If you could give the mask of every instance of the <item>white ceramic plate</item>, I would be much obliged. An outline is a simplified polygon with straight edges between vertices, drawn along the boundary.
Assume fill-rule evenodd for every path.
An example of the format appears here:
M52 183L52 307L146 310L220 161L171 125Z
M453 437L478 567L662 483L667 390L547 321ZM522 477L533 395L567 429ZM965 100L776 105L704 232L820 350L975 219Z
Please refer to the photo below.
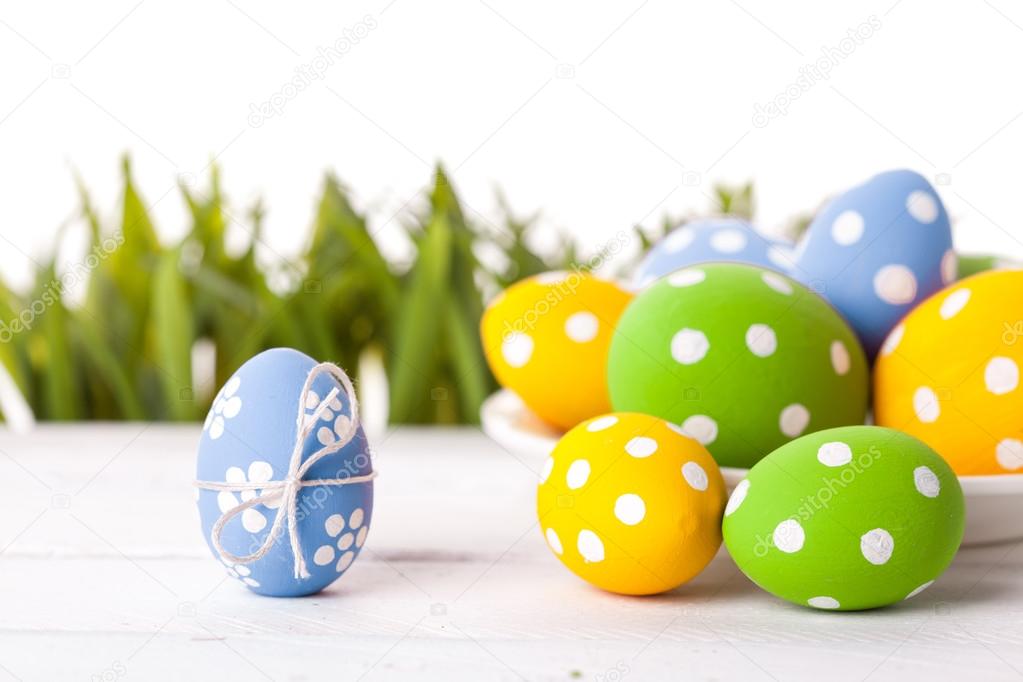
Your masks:
M959 477L965 497L967 516L964 544L974 545L1008 541L1023 538L1023 474L964 476ZM507 390L501 390L489 397L481 408L482 429L493 439L519 456L532 462L538 471L562 434L543 422L529 411L515 394ZM722 467L722 473L729 491L746 476L747 469Z

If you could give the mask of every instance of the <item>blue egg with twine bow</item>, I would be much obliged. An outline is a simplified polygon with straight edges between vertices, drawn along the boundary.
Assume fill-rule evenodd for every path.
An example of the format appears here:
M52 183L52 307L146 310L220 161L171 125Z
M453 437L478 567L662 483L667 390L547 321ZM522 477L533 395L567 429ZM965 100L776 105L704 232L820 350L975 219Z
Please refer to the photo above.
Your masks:
M369 447L358 418L358 405L352 385L344 371L331 363L319 363L295 349L279 348L262 352L244 363L219 391L204 425L197 458L197 500L204 537L215 557L225 565L229 573L259 595L294 597L318 593L346 572L363 548L372 518L374 474Z

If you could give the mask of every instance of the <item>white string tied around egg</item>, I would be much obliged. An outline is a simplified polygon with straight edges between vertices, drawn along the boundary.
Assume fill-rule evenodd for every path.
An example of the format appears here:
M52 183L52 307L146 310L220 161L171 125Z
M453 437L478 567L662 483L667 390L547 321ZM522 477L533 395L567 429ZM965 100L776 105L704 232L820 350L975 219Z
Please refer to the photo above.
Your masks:
M222 559L233 564L248 564L258 561L268 553L287 524L291 549L294 555L294 575L297 580L310 577L303 554L298 525L298 495L302 488L320 486L339 486L369 482L377 476L375 470L365 475L326 479L304 479L308 470L323 458L340 450L352 441L357 432L359 424L357 400L352 382L344 370L332 363L325 362L315 365L308 375L300 393L296 429L296 438L292 451L287 475L284 479L261 482L244 482L194 481L197 487L208 490L233 492L260 491L259 495L245 501L222 514L211 529L212 543ZM343 387L347 397L350 413L346 430L334 442L315 451L303 463L302 456L306 440L331 402L339 395L339 389L335 386L311 414L307 416L305 400L316 378L325 373L334 377ZM256 551L244 556L236 556L223 547L221 537L224 528L228 522L251 507L280 500L271 529L263 543Z

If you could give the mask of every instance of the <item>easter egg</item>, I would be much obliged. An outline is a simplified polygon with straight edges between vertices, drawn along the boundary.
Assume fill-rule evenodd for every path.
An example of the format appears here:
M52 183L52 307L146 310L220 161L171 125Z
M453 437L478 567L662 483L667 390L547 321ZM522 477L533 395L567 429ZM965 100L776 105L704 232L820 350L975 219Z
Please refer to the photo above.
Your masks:
M799 605L835 610L862 610L888 605L915 596L932 584L951 563L963 536L965 519L963 495L957 478L943 459L921 441L893 429L856 425L817 432L787 443L755 465L732 493L724 512L723 533L726 545L737 566L757 585L774 595Z
M932 186L919 174L905 169L882 173L834 199L815 217L798 249L793 275L826 297L850 323L859 336L869 357L873 358L884 338L900 319L917 304L955 279L957 267L947 212Z
M294 349L280 348L264 351L244 363L218 392L205 423L198 450L197 477L200 482L221 483L226 487L251 486L242 490L199 489L198 504L203 535L215 557L226 565L227 572L254 592L272 596L299 596L319 592L346 572L363 548L372 518L373 486L371 481L341 485L313 485L299 488L297 494L297 529L290 529L285 519L283 529L264 556L250 563L238 563L223 559L213 543L213 526L228 512L268 492L251 485L284 480L297 442L299 409L309 433L300 446L302 463L350 432L352 414L350 402L339 381L329 374L318 374L306 395L302 394L306 380L318 362ZM284 513L280 495L266 495L264 502L249 507L226 522L219 538L224 549L238 557L252 554L266 542L278 513ZM360 426L344 447L321 458L310 467L302 480L337 480L368 476L372 470L368 442ZM309 577L295 577L295 560L289 533L297 532ZM328 401L332 389L340 391Z
M612 343L608 363L608 380L613 410L644 412L668 420L707 447L721 466L748 467L783 443L802 434L833 426L863 423L867 404L868 369L862 348L846 322L818 295L782 274L747 265L714 262L677 271L639 293L620 318Z
M485 311L481 323L484 351L489 365L500 384L516 393L533 412L546 422L566 430L587 418L610 410L606 384L607 354L614 326L632 296L616 284L578 271L546 273L517 282L491 302Z
M653 416L631 413L612 413L591 419L570 430L558 443L543 468L537 496L538 523L550 549L567 568L592 585L620 594L641 595L669 591L698 574L711 560L721 544L720 521L727 491L719 469L705 447L683 435L678 427Z
M1023 270L996 270L973 275L937 293L912 311L891 333L881 348L874 370L875 418L877 424L898 428L923 440L943 456L959 475L1023 473L1023 389L1020 385L1020 372L1023 367Z
M681 268L706 262L738 262L786 272L795 264L791 244L762 235L748 222L739 218L725 217L695 220L675 229L651 248L635 270L632 281L635 288L643 288L659 278Z

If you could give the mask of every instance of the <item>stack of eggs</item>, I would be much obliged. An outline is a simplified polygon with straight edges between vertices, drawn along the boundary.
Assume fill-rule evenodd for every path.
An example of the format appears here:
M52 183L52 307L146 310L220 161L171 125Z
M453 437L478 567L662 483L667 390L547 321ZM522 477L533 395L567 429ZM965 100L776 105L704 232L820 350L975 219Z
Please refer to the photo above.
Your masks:
M930 183L909 170L882 173L832 200L819 214L797 246L765 237L746 221L730 218L696 221L669 234L647 254L634 273L630 292L585 272L543 274L518 283L492 302L481 321L484 346L495 376L543 420L565 432L541 471L536 507L549 549L571 570L594 585L625 595L668 591L692 578L710 562L723 540L736 563L758 586L789 601L821 609L853 610L877 607L915 596L948 567L964 535L964 500L957 475L1009 473L1023 469L1023 391L1019 387L1023 330L1010 326L1023 317L1023 270L989 270L958 281L948 215ZM745 475L728 498L720 466Z

